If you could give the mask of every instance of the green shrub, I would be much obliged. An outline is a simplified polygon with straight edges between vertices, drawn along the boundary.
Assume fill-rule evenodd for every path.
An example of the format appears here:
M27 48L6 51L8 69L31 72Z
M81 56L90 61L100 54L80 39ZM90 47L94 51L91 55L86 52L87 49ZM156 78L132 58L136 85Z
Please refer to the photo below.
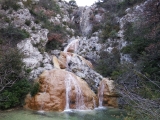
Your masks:
M23 1L23 4L27 7L31 7L32 3L32 0L26 0L28 1Z
M55 49L58 49L61 43L54 40L50 41L48 41L46 45L46 49L47 51Z
M94 24L92 29L92 33L97 32L99 31L97 30L99 30L103 27L99 24Z
M37 18L34 22L37 24L41 23L40 22Z
M12 84L14 85L10 87L5 89L5 90L0 93L0 109L6 109L20 105L24 104L23 103L23 101L26 95L30 90L30 85L28 81L26 80L19 80L14 83L16 84Z
M35 26L33 26L32 28L33 32L35 30Z
M3 38L4 42L8 42L9 41L13 44L18 44L16 43L20 42L20 40L27 38L30 36L28 32L26 30L22 30L18 28L16 28L12 25L9 25L8 27L0 29L0 33L1 31L0 36Z
M30 20L25 20L25 24L28 26L30 26L31 22Z
M38 6L39 5L45 8L46 9L52 10L58 13L60 13L60 9L58 5L59 4L55 4L57 3L53 0L47 0L43 1L45 0L41 0L38 2Z
M11 23L11 20L6 16L5 18L4 16L4 21L8 23Z
M30 93L32 97L36 95L39 91L40 86L39 83L36 83L32 86L31 91Z
M127 45L127 46L122 48L121 51L122 53L126 54L130 54L132 50L130 49L132 49L131 46ZM134 48L133 47L133 49L134 49Z
M110 15L109 14L106 22L105 20L105 24L103 28L102 27L101 39L102 37L102 42L106 42L104 41L109 38L114 38L112 39L117 38L117 32L120 30L119 25L114 19L114 16Z
M137 60L139 56L141 56L145 50L145 48L149 45L151 41L147 38L146 39L145 35L148 31L150 29L139 29L139 27L136 27L135 24L131 23L127 23L125 26L126 30L125 28L124 37L124 39L130 43L125 47L122 50L122 52L130 54L133 60Z
M0 85L0 109L6 109L12 107L14 107L18 105L21 105L25 96L29 91L30 89L30 85L28 81L26 80L28 75L23 72L23 68L24 64L22 60L23 56L16 48L10 48L7 43L7 45L4 44L3 47L0 48Z
M16 12L19 8L20 9L21 6L17 4L18 0L6 0L2 1L2 9L7 10L11 8L13 8Z
M108 77L112 75L113 73L117 68L120 62L120 55L118 50L117 49L113 49L112 52L112 53L105 52L101 52L100 57L101 55L101 59L96 63L98 63L96 67L96 71L97 71L102 75L105 77Z

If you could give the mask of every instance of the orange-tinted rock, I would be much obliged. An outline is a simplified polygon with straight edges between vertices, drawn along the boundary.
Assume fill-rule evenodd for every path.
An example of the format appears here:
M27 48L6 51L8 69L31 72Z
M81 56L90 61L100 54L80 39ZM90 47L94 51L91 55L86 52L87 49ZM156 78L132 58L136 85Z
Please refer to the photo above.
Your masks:
M98 91L98 96L100 97L101 94L102 96L103 101L102 99L103 106L107 106L118 107L118 100L117 102L118 95L115 89L114 81L112 80L110 80L106 78L104 78L100 83L100 85Z
M79 93L80 91L82 94L83 95L79 96L83 98L83 102L85 107L82 108L85 109L93 109L94 107L93 97L97 102L96 94L95 96L94 92L88 87L88 84L83 80L72 73L68 72L64 70L58 69L54 70L46 71L43 72L40 76L38 80L40 84L40 92L39 92L33 97L32 97L29 95L28 94L25 101L26 103L25 107L30 109L37 110L56 111L62 111L65 109L66 103L66 79L71 80L69 79L73 79L70 81L70 91L69 95L70 103L70 107L71 109L75 109L76 108L77 98L77 94L76 92L77 88L75 87L79 87L80 89Z
M60 69L59 63L57 57L55 56L53 56L53 61L52 59L54 66L54 68Z
M60 68L63 69L67 68L68 64L67 58L68 59L67 57L72 56L73 56L73 54L68 52L61 52L59 58L58 59Z
M78 55L73 53L67 52L61 52L59 58L58 59L60 68L63 69L67 68L68 64L69 61L76 58L77 57L81 59L82 63L80 64L85 64L89 67L93 69L93 67L92 63L81 56Z

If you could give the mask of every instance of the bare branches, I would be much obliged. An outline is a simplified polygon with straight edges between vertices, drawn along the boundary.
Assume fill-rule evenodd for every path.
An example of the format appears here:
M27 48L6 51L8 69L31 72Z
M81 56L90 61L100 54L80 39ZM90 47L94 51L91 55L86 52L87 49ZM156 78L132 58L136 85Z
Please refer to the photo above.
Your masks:
M160 83L156 80L152 80L148 77L140 72L134 69L131 69L128 71L119 78L117 87L120 94L121 94L122 98L121 98L124 104L124 106L130 106L132 110L134 110L140 116L145 117L143 116L151 117L151 119L158 120L160 119L160 98L155 97L156 98L150 97L152 98L148 97L149 95L144 95L145 93L143 92L158 91L156 92L160 93ZM153 90L149 88L151 86L155 86L152 88L154 88ZM146 91L146 88L148 87L149 91ZM150 94L152 95L154 96L154 92ZM146 118L141 118L144 119ZM156 96L156 93L155 94Z
M6 88L12 87L16 81L20 79L21 76L20 75L23 65L24 65L21 59L22 57L22 56L18 51L16 48L12 48L8 47L8 49L2 49L1 47L0 60L0 93Z

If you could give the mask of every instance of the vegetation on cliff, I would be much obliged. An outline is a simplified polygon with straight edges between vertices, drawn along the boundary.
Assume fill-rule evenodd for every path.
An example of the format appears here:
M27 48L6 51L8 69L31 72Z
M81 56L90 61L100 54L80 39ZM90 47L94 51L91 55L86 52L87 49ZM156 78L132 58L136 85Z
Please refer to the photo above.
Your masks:
M109 76L115 79L118 88L121 95L122 95L120 103L124 108L128 109L130 117L125 118L128 120L141 119L152 119L157 120L160 118L159 114L160 110L159 106L160 92L160 52L160 40L159 42L160 37L159 35L160 31L159 26L160 28L160 6L159 1L155 0L146 2L143 7L143 12L139 13L134 13L134 16L137 16L138 19L133 22L127 22L124 27L124 39L128 44L118 53L122 52L122 54L130 54L132 58L133 62L126 62L120 63L113 52L109 55L108 53L102 54L102 58L98 70L101 73L105 76ZM119 2L108 0L108 1L104 0L103 2L97 3L99 6L103 7L108 10L111 15L113 16L111 21L113 21L117 15L115 17L114 14L122 15L119 13L124 13L125 14L124 10L129 7L136 6L134 5L139 4L145 0L140 1L134 0L124 0L123 2ZM104 28L102 33L106 36L110 37L108 31ZM103 36L102 38L103 42L105 39ZM119 9L113 9L117 7ZM113 6L111 7L111 3Z
M1 34L0 32L0 109L6 109L12 107L14 107L23 103L23 100L26 95L30 90L30 84L27 79L28 75L28 73L26 69L23 67L25 66L22 60L23 56L23 54L16 48L16 44L21 40L28 37L29 35L29 33L24 30L18 29L11 25L8 26L8 27L1 29L0 30Z
M160 117L160 109L159 105L160 101L160 4L158 0L102 0L96 3L98 7L104 8L106 12L104 18L103 22L99 23L94 23L94 20L90 19L93 23L93 27L92 32L96 32L100 29L102 31L99 37L101 40L100 42L104 44L108 44L107 41L110 38L111 41L115 41L120 39L117 32L121 29L119 21L117 20L127 14L126 9L130 7L130 13L134 9L135 5L146 2L143 6L143 11L139 13L134 12L134 16L137 16L137 19L133 21L128 21L124 26L124 41L127 43L126 46L121 49L114 48L111 52L102 51L101 54L100 61L96 62L100 64L98 64L96 70L100 73L105 77L110 77L116 81L118 90L121 95L120 102L120 107L127 109L129 115L125 120L144 119L151 119L158 120ZM33 97L36 94L39 88L39 84L35 84L33 88L30 87L30 83L28 81L28 74L30 71L29 69L25 69L24 64L22 61L23 55L16 49L16 44L22 40L29 37L29 33L25 30L18 28L11 24L12 20L5 16L0 13L0 19L1 23L7 23L6 27L1 26L0 33L0 109L5 109L16 106L22 104L22 99L32 88L31 93ZM68 34L73 35L67 31L64 25L72 26L72 28L76 27L70 23L64 22L63 25L54 23L48 20L53 16L56 17L57 14L62 15L60 8L54 0L41 0L36 4L32 4L32 0L28 0L25 2L23 2L25 7L27 7L34 18L34 22L37 24L41 24L43 29L44 28L49 30L48 38L51 38L46 45L46 51L52 50L52 48L59 48L61 43L63 43L66 39ZM9 10L9 12L16 11L20 9L20 5L16 3L19 0L0 0L1 5L1 9L5 10ZM121 62L121 54L129 54L133 61L125 62ZM71 0L69 3L72 7L76 5L75 1ZM25 21L25 25L30 26L32 21L27 20L29 21ZM72 9L68 9L68 12L73 13ZM117 46L118 42L115 42L113 46ZM32 31L36 28L32 27Z

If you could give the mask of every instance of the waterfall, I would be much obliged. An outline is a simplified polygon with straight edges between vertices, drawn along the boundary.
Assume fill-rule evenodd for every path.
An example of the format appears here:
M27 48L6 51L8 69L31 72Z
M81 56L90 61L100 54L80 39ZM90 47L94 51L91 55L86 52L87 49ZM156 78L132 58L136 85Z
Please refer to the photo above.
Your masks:
M98 107L96 106L96 102L94 98L93 96L93 102L94 108Z
M70 109L69 105L70 99L69 100L69 95L71 88L71 81L68 77L66 80L65 78L66 91L66 105L65 110L69 110Z
M101 87L100 85L99 96L99 107L103 107L103 96L104 88L104 84L102 83Z
M73 50L73 52L77 50L79 43L79 39L74 39L76 40L71 41L64 50L64 52L68 52L69 49Z
M79 8L80 13L81 11L80 22L80 27L82 34L82 36L87 36L91 33L92 29L92 25L90 21L90 19L92 11L90 7L81 7L83 8Z
M80 87L73 77L69 74L66 78L65 80L66 88L66 105L65 110L69 110L70 108L70 98L69 97L71 93L71 86L74 85L76 94L76 101L75 99L76 103L76 109L81 110L82 109L86 109L86 107L84 103L84 100L81 89L80 88Z

